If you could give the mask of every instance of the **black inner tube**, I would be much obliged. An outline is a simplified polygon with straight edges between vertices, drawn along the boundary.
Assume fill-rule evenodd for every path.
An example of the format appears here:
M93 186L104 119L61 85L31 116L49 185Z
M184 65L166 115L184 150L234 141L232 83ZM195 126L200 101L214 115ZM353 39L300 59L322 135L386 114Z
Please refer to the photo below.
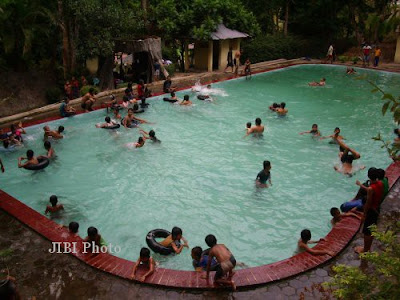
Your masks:
M177 99L163 98L163 101L170 102L170 103L174 103L178 101Z
M24 167L24 169L31 170L40 170L46 168L49 164L50 162L48 157L42 156L38 156L37 159L39 163L35 165L28 165Z
M162 229L154 229L149 232L146 237L146 242L150 249L157 253L161 254L162 255L168 255L174 252L174 250L170 247L165 247L156 241L156 238L164 238L168 237L171 233L169 231Z

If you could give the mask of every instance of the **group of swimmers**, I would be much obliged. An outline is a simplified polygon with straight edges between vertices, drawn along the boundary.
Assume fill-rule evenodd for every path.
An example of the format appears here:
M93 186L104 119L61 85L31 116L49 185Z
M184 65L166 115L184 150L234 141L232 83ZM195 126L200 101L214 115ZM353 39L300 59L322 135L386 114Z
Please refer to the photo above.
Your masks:
M191 252L194 269L207 272L205 277L208 281L210 271L216 270L215 283L229 285L236 288L232 278L236 261L227 247L218 243L214 235L208 235L205 240L210 248L204 251L198 246L194 247ZM354 173L352 161L361 158L359 153L345 144L339 128L335 128L334 132L331 136L322 137L317 124L313 124L310 131L301 132L300 134L310 134L321 139L331 138L333 142L339 145L339 154L342 164L342 168L334 168L338 171L350 175ZM155 263L150 254L150 249L142 248L138 259L132 272L132 278L143 281L154 272ZM174 227L170 236L160 243L167 247L171 247L178 255L184 247L188 247L188 243L182 236L182 229ZM324 254L333 255L331 251L319 250L314 250L307 245L315 242L311 241L311 233L308 229L304 229L298 242L299 251L307 251L315 256ZM139 111L139 105L135 99L128 99L129 103L133 103L134 107L128 109L128 114L122 120L121 124L127 129L134 124L150 123L148 121L135 117L134 113ZM263 169L257 175L255 184L259 187L268 187L268 182L271 186L271 161L263 161ZM57 130L52 130L46 125L44 131L45 147L48 151L47 155L51 157L55 154L47 138L61 139L64 129L61 125ZM261 135L264 131L264 127L261 123L261 119L257 118L253 127L249 122L246 126L246 135ZM333 225L340 221L343 217L362 217L354 211L342 214L338 208L332 208L331 212ZM94 242L100 246L106 245L103 239L95 227L89 227L88 234L85 240ZM147 132L141 129L141 135L135 147L142 147L146 138L155 142L160 142L155 136L154 130ZM47 206L45 213L53 213L64 209L63 205L58 203L57 197L53 195L50 199L51 205ZM275 103L269 108L279 115L286 115L288 111L284 102L280 104ZM371 209L376 212L378 202L374 200L374 204L366 201L366 211L364 215L371 215ZM26 164L36 164L37 160L32 150L28 150ZM112 127L118 124L106 116L105 123L96 126L100 128ZM119 115L120 106L116 103L116 98L112 97L111 107L115 116ZM12 129L12 139L18 140L23 130L22 125L16 129ZM140 264L149 269L147 272L139 277L136 277L136 272ZM69 229L71 233L77 234L79 225L75 222L70 222ZM367 173L373 184L377 182L376 172ZM145 108L145 99L141 98L141 109ZM189 96L185 94L184 101L190 101ZM21 157L18 162L18 166L23 166ZM171 97L176 97L175 92L171 90ZM174 243L183 239L183 244ZM369 187L362 186L363 189L368 191ZM367 246L362 250L369 249L367 240ZM84 106L91 108L89 103ZM63 107L68 110L68 105ZM399 142L400 135L397 131ZM368 220L374 219L375 215ZM87 101L91 101L89 96Z

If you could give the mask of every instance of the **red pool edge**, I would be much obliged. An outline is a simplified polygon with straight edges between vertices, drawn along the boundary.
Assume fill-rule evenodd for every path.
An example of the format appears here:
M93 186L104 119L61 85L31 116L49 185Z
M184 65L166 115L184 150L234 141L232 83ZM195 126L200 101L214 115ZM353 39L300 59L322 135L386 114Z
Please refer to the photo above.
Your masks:
M233 278L238 288L249 288L289 278L318 267L334 258L349 244L360 228L360 221L355 218L343 218L326 236L324 241L319 243L314 249L328 249L334 253L333 258L327 255L315 256L308 253L302 253L280 261L266 265L238 270ZM131 261L117 257L107 253L93 254L82 254L83 248L82 239L77 236L70 235L67 228L62 228L56 223L26 205L0 189L0 209L14 217L47 239L52 242L75 242L77 252L70 254L90 266L97 269L122 278L135 281L130 278L135 263ZM212 284L214 275L212 271L209 284L201 277L204 273L157 268L153 275L148 277L144 283L149 285L173 288L196 289L209 289L224 288ZM386 169L390 189L400 176L400 161L392 164ZM146 271L139 268L138 275Z

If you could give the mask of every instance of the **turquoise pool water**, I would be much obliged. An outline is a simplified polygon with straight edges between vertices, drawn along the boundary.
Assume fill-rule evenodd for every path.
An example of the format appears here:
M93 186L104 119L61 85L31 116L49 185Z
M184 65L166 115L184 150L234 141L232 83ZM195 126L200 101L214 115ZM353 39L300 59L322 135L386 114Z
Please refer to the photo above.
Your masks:
M250 80L238 79L212 85L228 93L225 97L219 96L214 103L207 103L193 99L195 95L187 91L177 93L181 98L186 92L192 95L194 107L180 107L161 101L162 96L147 100L151 105L147 111L139 116L156 123L142 126L146 130L154 129L162 143L158 145L149 142L141 149L130 149L125 144L137 141L138 130L121 128L115 132L95 128L95 123L102 122L106 114L104 110L47 123L53 128L59 125L65 126L65 139L52 142L59 157L44 171L33 172L17 168L17 157L23 155L29 147L39 154L43 154L42 128L44 124L27 128L26 146L14 152L0 152L7 172L1 175L1 188L43 214L50 195L57 194L66 211L55 221L65 224L77 220L80 224L80 235L85 238L87 226L96 226L107 242L122 247L119 256L135 261L141 247L146 246L145 239L147 232L155 228L171 229L174 225L182 228L191 248L198 245L205 248L204 237L210 233L215 234L219 242L227 245L239 261L251 266L266 264L289 257L293 254L301 230L309 227L315 240L329 233L329 209L353 197L357 190L356 179L366 180L366 171L362 171L350 179L334 171L333 167L338 161L338 147L297 133L311 129L312 123L317 123L323 135L331 134L336 125L340 127L347 143L361 153L362 158L353 164L386 168L391 161L379 144L370 139L379 131L388 139L393 139L390 118L381 116L381 101L378 95L369 93L372 87L366 82L345 74L345 67L309 66L293 67L257 75ZM399 74L358 70L387 91L399 94ZM191 270L190 250L186 249L180 255L167 257L155 256L162 267ZM261 168L263 160L271 160L273 187L266 189L255 189L254 180ZM253 121L259 116L267 128L262 139L244 138L246 121ZM268 110L270 103L286 101L289 112L287 118L279 118ZM327 78L327 87L308 87L307 82Z

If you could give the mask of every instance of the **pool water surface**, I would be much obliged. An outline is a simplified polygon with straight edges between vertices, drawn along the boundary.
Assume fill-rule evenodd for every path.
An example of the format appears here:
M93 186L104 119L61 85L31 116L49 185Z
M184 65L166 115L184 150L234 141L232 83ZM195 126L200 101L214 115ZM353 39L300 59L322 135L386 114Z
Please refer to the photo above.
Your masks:
M197 246L205 248L204 237L211 232L233 252L237 260L251 266L266 264L292 256L302 229L309 228L315 240L324 236L330 231L330 208L350 199L357 193L356 179L366 180L366 171L360 171L350 179L334 171L333 166L339 163L337 146L299 133L311 129L312 123L317 123L323 135L330 135L335 127L340 127L346 143L361 153L361 159L354 162L355 166L386 168L391 163L384 149L370 138L381 132L386 139L392 139L392 128L389 116L382 117L380 95L370 93L372 86L364 80L356 80L357 75L346 75L344 67L308 65L292 67L253 76L251 80L239 79L213 84L213 88L224 92L225 96L218 95L213 103L196 100L194 93L185 90L176 94L181 98L188 92L194 104L191 108L163 102L161 96L148 99L149 107L146 112L137 116L153 122L142 126L144 130L154 129L162 144L157 144L147 141L143 148L134 149L126 144L136 142L139 136L138 129L119 129L115 131L94 128L95 124L103 121L106 114L105 109L47 123L52 129L62 124L65 128L65 139L51 142L58 156L45 170L33 172L17 168L17 158L32 148L37 155L46 153L43 147L43 124L27 128L24 147L15 151L0 151L6 170L1 179L0 188L43 214L51 194L56 194L66 210L54 221L64 224L74 221L80 222L80 236L85 237L87 227L95 225L106 241L121 248L117 256L136 261L141 247L147 246L145 240L147 232L156 228L169 229L179 225L188 241L190 249L185 249L180 255L165 257L153 255L163 268L191 270L190 248ZM359 74L365 74L387 92L399 94L399 74L360 70ZM253 182L265 159L271 161L272 187L265 189L256 188ZM245 137L245 124L250 121L253 125L255 117L260 117L266 128L263 138ZM272 102L286 102L289 112L287 117L279 118L267 108ZM308 87L308 82L318 80L326 76L326 87Z

